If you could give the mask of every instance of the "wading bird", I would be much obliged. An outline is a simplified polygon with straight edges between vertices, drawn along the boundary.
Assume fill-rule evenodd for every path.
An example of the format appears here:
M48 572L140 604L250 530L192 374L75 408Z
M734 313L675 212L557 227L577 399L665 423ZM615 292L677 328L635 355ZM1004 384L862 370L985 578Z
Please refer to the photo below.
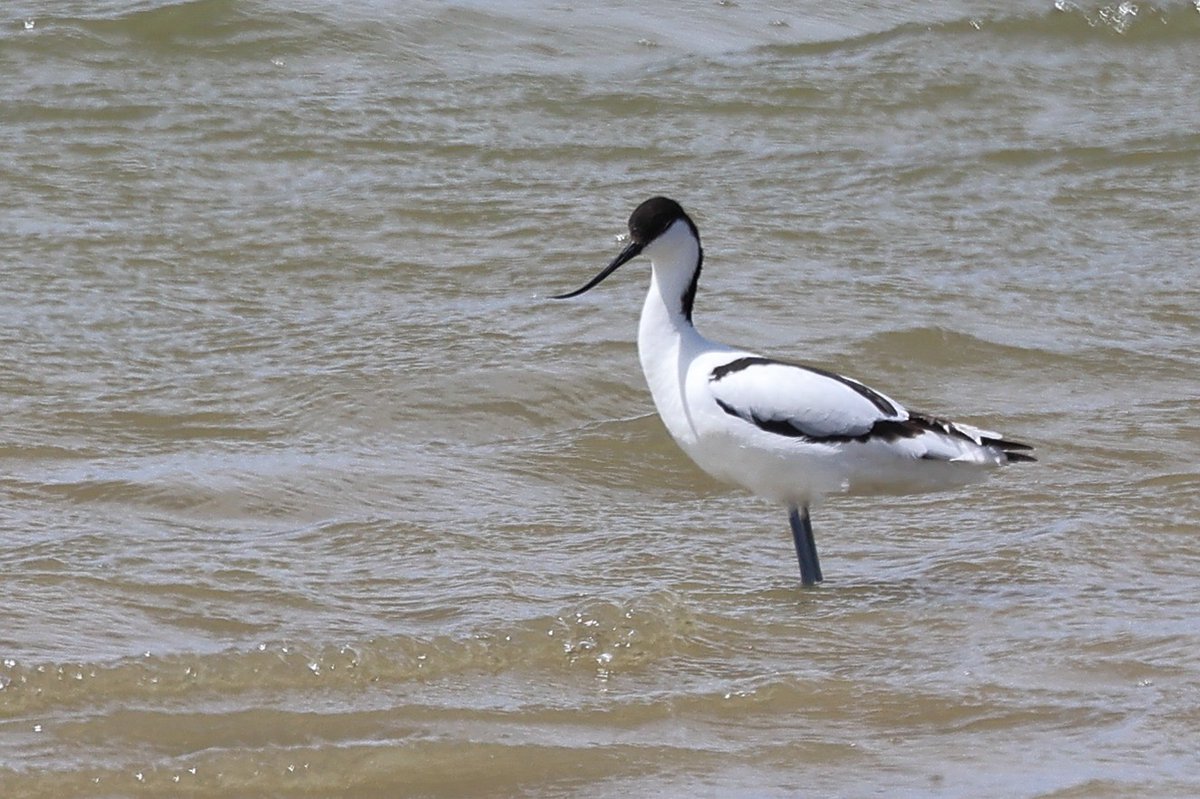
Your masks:
M693 327L692 312L704 256L697 226L676 201L656 196L636 207L629 220L629 243L611 263L582 287L553 299L573 298L596 286L624 264L644 253L651 260L651 283L641 314L638 336L639 358L659 415L677 443L706 473L787 506L803 584L811 585L823 580L809 515L810 506L827 493L890 494L935 490L965 484L1006 463L1032 460L1028 445L1004 439L998 434L908 410L889 397L853 379L799 363L762 356L708 340Z

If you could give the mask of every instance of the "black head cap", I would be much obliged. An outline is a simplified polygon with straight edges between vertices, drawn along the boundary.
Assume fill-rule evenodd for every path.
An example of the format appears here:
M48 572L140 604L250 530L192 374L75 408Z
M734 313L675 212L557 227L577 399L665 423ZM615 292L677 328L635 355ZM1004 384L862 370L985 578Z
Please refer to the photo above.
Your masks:
M696 226L676 201L659 196L645 201L636 208L629 219L630 241L617 257L596 276L575 291L552 296L553 299L566 299L585 293L602 282L621 266L641 254L644 248L668 230L676 221L684 220L699 243L699 236ZM684 314L690 321L692 304L703 258L703 251L698 249L698 260L690 285L681 300Z
M634 210L629 219L628 225L632 241L643 246L647 245L664 232L676 221L681 219L686 222L698 239L698 232L695 225L682 208L679 203L667 197L657 196L643 202Z

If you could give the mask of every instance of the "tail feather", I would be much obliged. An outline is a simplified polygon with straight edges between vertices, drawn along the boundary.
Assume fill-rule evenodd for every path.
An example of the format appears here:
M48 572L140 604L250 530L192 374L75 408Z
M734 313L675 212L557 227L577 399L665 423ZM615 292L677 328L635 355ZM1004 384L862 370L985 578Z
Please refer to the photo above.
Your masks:
M1009 463L1022 462L1036 462L1037 458L1023 453L1034 449L1031 445L995 437L984 437L981 443L1001 451Z
M1035 462L1036 458L1023 452L1034 450L1032 446L1019 442L1003 439L999 433L989 431L923 414L910 414L910 421L928 429L954 437L967 440L977 445L999 451L1007 463L1024 462Z

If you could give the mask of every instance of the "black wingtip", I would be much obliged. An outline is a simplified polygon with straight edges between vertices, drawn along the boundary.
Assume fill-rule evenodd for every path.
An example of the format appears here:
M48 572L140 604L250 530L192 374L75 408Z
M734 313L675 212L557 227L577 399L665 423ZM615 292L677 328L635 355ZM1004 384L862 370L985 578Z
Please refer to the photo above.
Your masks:
M1008 463L1027 462L1037 462L1036 457L1022 453L1032 451L1034 447L1025 443L1003 439L985 437L981 440L984 445L994 447L1000 450Z

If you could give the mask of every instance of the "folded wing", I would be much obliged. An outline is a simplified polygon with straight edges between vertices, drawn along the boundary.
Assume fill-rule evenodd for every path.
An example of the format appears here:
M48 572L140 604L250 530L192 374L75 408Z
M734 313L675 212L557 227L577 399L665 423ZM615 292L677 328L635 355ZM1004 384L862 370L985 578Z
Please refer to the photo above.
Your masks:
M997 463L1034 460L1020 452L1031 449L1025 444L1004 440L999 434L921 414L910 413L896 401L852 379L813 367L756 356L744 356L712 369L708 386L717 405L726 413L741 418L767 432L812 443L883 442L906 442L904 449L913 457L932 460Z

